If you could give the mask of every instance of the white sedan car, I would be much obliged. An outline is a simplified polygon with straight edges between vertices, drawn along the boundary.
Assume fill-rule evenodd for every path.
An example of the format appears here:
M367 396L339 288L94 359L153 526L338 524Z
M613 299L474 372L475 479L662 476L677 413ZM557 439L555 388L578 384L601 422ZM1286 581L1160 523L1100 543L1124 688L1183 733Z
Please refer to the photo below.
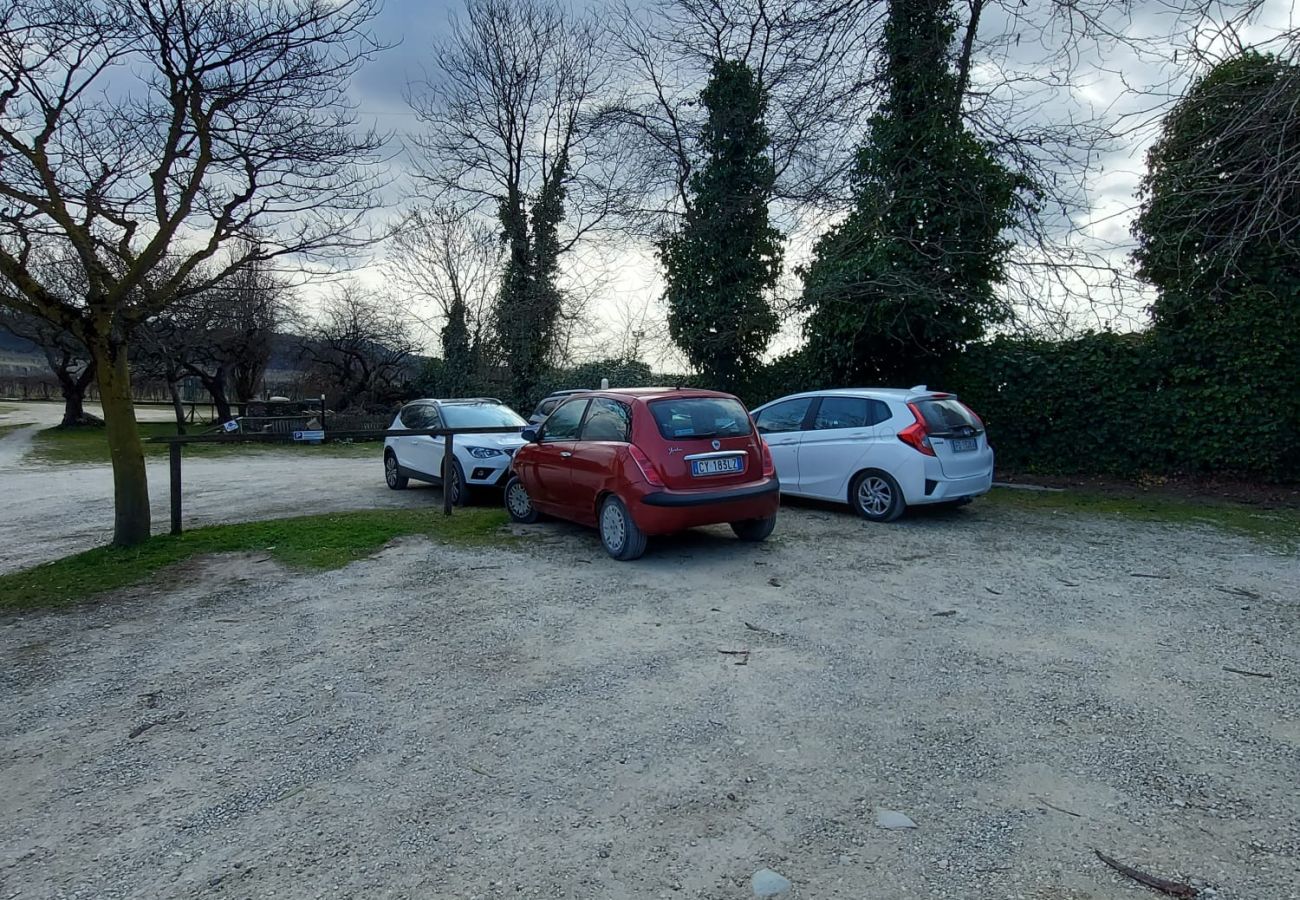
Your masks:
M465 433L454 436L452 466L447 465L444 438L431 436L392 436L385 439L384 452L385 479L389 487L395 490L406 489L410 478L440 485L449 480L448 490L455 505L462 505L467 501L470 489L481 487L502 487L508 476L514 452L526 442L516 433L483 434ZM493 398L423 399L405 404L389 428L395 429L439 429L525 427L528 423L513 410Z
M785 397L752 410L756 425L770 447L783 493L849 503L865 519L884 522L896 520L908 506L963 502L990 491L995 457L981 419L953 395L918 386L910 389L841 389L803 393Z

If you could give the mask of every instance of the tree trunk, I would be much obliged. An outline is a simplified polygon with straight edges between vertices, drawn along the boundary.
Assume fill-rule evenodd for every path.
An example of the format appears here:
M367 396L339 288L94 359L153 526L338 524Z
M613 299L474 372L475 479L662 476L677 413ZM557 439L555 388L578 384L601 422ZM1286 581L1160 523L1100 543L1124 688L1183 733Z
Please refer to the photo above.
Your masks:
M105 336L96 335L88 344L94 362L113 468L115 510L113 544L120 547L140 544L147 540L152 532L147 475L143 455L143 447L134 412L126 345Z
M84 382L65 373L59 373L61 391L64 401L64 413L60 427L69 427L82 424L84 420Z
M183 402L179 390L179 384L177 379L167 378L167 384L169 393L173 406L176 422L178 434L186 434L186 415Z

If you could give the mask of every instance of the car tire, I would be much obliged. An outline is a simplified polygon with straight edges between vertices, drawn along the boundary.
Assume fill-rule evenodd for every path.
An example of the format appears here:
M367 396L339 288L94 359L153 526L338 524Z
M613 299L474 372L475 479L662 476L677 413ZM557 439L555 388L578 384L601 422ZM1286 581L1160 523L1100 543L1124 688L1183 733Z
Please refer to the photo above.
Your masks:
M625 505L617 496L609 495L601 503L598 518L598 526L602 544L609 555L616 560L625 561L635 560L643 555L647 544L647 537L636 525Z
M512 476L507 483L504 492L504 503L509 516L514 522L524 524L533 524L539 520L540 514L533 505L523 484L517 476Z
M853 480L850 486L848 499L851 506L861 517L874 522L891 522L897 520L905 510L905 502L900 488L896 480L886 472L875 469L860 472Z
M773 532L776 522L776 515L770 517L732 522L730 526L738 539L747 542L762 542Z
M395 454L391 450L384 453L385 479L388 487L393 490L403 490L408 487L409 479L400 474L400 468Z
M445 464L442 481L443 491L451 491L452 501L452 506L459 507L465 506L469 500L469 488L466 482L463 470L459 462L453 459L449 482Z

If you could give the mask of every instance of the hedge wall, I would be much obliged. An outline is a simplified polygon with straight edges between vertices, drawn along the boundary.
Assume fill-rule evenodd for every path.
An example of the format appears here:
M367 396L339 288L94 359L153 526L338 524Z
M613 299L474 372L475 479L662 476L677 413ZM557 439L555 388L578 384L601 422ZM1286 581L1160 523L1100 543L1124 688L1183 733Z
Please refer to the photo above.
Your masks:
M1194 334L1154 331L1138 334L1099 333L1061 342L1001 338L973 347L954 363L948 385L984 417L1003 469L1041 474L1208 474L1253 477L1271 481L1300 481L1300 322L1273 313L1252 314L1248 305L1206 324Z

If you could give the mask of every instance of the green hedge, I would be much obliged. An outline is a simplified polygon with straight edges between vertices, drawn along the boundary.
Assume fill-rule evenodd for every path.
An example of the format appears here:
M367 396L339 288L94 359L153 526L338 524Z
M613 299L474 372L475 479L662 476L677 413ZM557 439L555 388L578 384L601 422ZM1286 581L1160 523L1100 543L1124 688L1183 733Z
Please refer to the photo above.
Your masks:
M971 348L954 363L947 387L958 392L986 420L1002 469L1040 474L1189 475L1229 475L1275 481L1300 480L1300 317L1245 303L1231 312L1202 323L1194 333L1155 330L1138 334L1097 333L1061 342L1000 338Z

